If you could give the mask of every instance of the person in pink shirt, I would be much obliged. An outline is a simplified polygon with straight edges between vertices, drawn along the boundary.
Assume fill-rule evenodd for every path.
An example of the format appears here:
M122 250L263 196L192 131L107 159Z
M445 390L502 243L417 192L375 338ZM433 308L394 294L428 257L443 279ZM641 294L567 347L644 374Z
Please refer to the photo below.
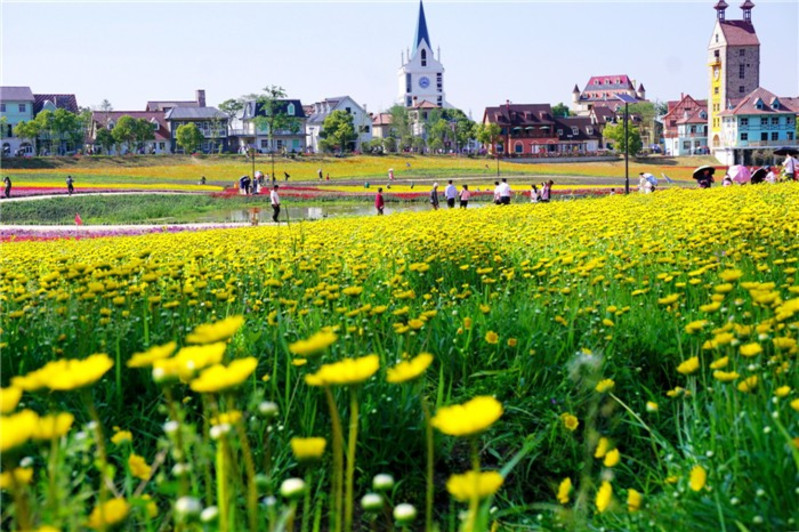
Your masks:
M384 198L382 193L383 191L382 187L379 187L375 199L375 206L378 215L384 215Z
M467 208L468 202L471 196L471 193L468 188L468 185L464 184L460 193L459 198L459 208Z

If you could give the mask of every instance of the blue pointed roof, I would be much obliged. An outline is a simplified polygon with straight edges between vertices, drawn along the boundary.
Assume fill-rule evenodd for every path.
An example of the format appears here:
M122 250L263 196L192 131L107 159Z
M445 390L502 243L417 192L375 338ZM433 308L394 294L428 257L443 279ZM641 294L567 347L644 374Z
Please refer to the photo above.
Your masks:
M425 41L428 47L432 49L428 33L422 0L420 0L418 21L417 22L416 34L414 40L414 52L417 50L421 42Z

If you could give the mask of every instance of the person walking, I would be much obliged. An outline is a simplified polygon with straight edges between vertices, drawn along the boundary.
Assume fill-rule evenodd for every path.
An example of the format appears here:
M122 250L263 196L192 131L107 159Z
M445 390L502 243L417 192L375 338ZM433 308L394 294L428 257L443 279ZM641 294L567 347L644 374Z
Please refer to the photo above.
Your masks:
M538 189L535 184L532 184L531 187L530 195L530 199L531 203L538 203L540 200L540 193Z
M506 178L502 178L499 188L500 204L503 205L509 205L511 202L511 189L508 183Z
M454 208L457 195L457 190L454 185L452 180L448 180L448 184L444 192L445 197L447 202L448 208Z
M322 168L319 168L317 172L319 180L322 181L323 179L323 173Z
M786 180L794 181L797 180L797 170L799 170L799 163L796 158L794 158L792 154L788 153L783 164L783 168L785 175Z
M279 223L278 218L280 211L280 200L278 192L279 185L275 184L272 191L270 193L270 197L271 205L273 210L273 214L272 218L275 223Z
M551 188L554 183L551 179L550 181L544 183L542 187L541 198L541 202L549 202L551 195Z
M464 209L467 208L468 202L471 196L471 193L468 188L468 184L464 184L460 193L459 200L460 198L460 208Z
M438 189L438 182L434 183L431 191L429 200L434 210L437 210L439 206L439 201L437 189Z
M66 179L67 189L70 196L73 194L74 190L74 181L71 175L68 175Z
M382 192L383 192L383 188L379 186L375 199L375 206L378 215L384 215L384 208L385 204L384 199Z
M12 186L12 183L10 177L6 176L5 176L3 180L4 186L5 187L4 192L5 198L10 198L10 194Z

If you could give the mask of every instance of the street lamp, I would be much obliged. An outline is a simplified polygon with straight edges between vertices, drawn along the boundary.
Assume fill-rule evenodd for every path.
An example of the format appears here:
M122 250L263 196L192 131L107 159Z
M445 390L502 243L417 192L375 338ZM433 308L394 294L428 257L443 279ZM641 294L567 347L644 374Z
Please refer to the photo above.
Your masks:
M615 97L625 103L624 124L624 136L625 158L625 194L629 194L629 148L628 125L629 116L628 113L628 105L631 103L636 103L637 100L628 94L617 94Z

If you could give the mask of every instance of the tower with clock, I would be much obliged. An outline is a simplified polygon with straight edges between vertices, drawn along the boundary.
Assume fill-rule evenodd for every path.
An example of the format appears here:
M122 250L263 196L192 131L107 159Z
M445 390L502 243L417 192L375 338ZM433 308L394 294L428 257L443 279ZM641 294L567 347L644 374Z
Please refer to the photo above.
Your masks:
M418 17L415 37L413 43L413 48L402 54L402 65L398 73L398 94L397 103L410 107L420 105L426 101L437 107L449 107L445 99L444 82L444 69L440 61L440 48L435 58L430 42L422 0L420 0Z

